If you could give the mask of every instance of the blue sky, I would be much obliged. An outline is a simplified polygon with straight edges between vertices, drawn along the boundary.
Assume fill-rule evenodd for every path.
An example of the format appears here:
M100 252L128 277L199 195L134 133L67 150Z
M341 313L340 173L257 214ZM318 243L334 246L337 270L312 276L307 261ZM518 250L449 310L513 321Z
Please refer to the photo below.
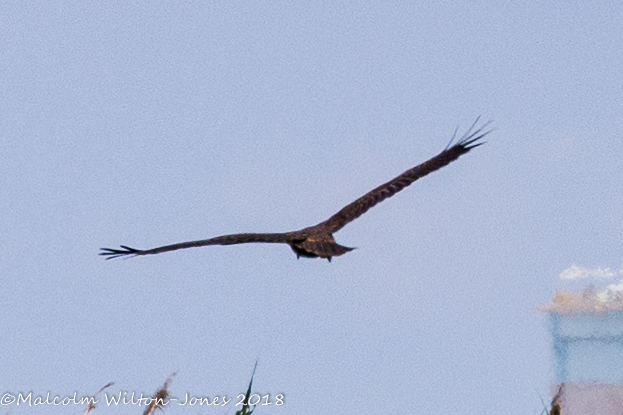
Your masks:
M623 138L623 6L615 2L319 2L295 5L290 2L75 2L31 1L0 4L0 278L0 392L64 395L93 393L108 381L117 382L108 390L152 393L175 371L171 392L178 397L244 393L256 359L255 387L261 394L286 394L285 405L258 408L256 414L484 413L537 414L553 380L547 320L536 307L551 300L561 272L571 266L620 269L623 226ZM124 244L142 249L236 232L281 232L317 224L364 193L443 150L458 125L463 132L480 115L495 126L488 143L381 204L335 235L338 243L359 248L331 262L297 259L287 246L249 245L192 249L143 258L105 261L97 255L99 248ZM7 406L15 414L81 413L83 408ZM235 413L233 405L221 409L171 406L166 414ZM117 408L98 407L98 413L141 414L142 408L128 405Z

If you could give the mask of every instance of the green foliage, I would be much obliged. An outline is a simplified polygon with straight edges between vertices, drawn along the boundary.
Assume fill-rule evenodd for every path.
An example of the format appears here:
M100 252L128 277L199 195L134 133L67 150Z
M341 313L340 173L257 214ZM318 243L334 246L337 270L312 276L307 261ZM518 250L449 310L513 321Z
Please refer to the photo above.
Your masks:
M255 364L255 365L249 385L247 390L242 408L238 411L237 410L236 415L251 415L255 409L255 405L249 405L249 399L252 393L252 387L253 379L257 365L257 360Z

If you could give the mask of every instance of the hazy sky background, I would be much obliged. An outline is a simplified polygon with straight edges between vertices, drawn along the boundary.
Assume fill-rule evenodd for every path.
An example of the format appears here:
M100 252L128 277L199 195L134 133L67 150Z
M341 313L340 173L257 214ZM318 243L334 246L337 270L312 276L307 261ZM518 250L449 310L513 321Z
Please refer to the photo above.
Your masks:
M623 5L613 1L498 2L306 2L95 2L13 1L0 4L0 392L87 396L109 381L117 382L108 392L152 393L176 370L171 390L176 398L244 393L256 358L255 390L263 394L285 394L285 406L258 407L256 414L518 414L539 414L553 378L547 320L536 307L551 300L561 272L573 265L621 269L623 224ZM286 245L248 245L194 249L148 257L104 262L97 250L122 244L142 249L229 233L289 231L318 223L366 192L443 150L457 125L463 133L479 115L495 124L488 143L380 205L336 234L338 243L359 248L332 261L298 259ZM11 407L0 408L15 415L82 413L84 407ZM232 403L223 408L169 406L167 414L234 414ZM140 414L144 408L130 405L110 409L100 404L97 414Z

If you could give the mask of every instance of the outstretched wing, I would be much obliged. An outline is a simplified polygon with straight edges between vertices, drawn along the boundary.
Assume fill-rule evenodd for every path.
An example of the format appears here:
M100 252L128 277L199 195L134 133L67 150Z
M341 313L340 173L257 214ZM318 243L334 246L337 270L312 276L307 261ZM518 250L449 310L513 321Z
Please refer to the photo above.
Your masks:
M356 219L380 202L394 195L420 178L445 166L454 161L474 148L484 144L484 142L477 142L492 131L482 131L491 123L489 122L472 132L479 119L478 119L459 141L452 145L455 137L454 136L446 148L438 155L421 164L406 171L392 180L376 188L350 204L346 206L326 221L319 225L324 227L331 233L336 232L350 222Z
M248 243L287 243L292 239L289 233L244 233L240 234L226 235L204 240L193 241L164 246L147 250L140 250L121 245L121 249L101 248L100 255L105 256L109 259L125 256L137 256L148 255L188 248L215 245L228 245Z

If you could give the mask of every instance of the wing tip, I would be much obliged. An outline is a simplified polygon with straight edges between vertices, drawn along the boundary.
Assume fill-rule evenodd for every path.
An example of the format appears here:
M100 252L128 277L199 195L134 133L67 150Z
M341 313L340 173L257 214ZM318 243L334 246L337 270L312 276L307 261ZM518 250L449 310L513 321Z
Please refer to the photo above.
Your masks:
M104 259L108 260L120 257L131 256L136 256L140 255L143 251L129 247L124 245L120 245L120 249L104 248L100 248L101 251L99 255L107 257Z
M480 120L482 116L478 116L475 121L462 137L453 145L452 144L455 138L456 134L456 130L451 141L446 148L446 150L452 148L459 147L466 151L468 151L482 145L487 143L483 141L477 142L495 130L495 128L493 128L486 130L493 122L491 119L478 128L474 130L474 129Z

